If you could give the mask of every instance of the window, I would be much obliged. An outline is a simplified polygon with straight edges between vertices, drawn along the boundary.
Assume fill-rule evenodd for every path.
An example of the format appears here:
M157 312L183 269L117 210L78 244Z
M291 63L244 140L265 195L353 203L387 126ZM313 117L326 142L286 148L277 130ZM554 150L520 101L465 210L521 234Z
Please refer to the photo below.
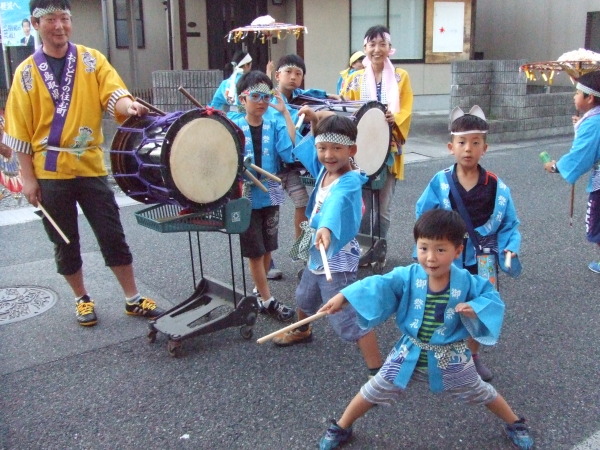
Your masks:
M363 48L364 33L373 25L384 25L389 28L392 39L392 45L397 51L392 57L393 61L406 60L424 60L424 45L425 37L424 33L425 7L425 0L351 0L351 47L349 53Z
M113 0L116 47L122 49L129 48L129 36L127 14L127 3L131 0ZM143 20L143 15L142 0L133 0L134 15L135 19L137 44L137 48L144 48L145 44Z

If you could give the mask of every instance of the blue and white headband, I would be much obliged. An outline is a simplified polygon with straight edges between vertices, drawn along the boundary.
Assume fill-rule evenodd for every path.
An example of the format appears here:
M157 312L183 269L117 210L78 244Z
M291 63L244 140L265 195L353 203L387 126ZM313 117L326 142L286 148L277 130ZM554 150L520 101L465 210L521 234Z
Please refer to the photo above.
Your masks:
M576 85L576 89L581 91L587 94L589 94L596 97L600 97L600 92L597 91L593 89L578 82Z
M69 9L64 9L60 7L54 6L50 6L46 8L35 8L32 13L32 17L39 19L45 15L60 12L58 13L66 14L70 16L71 16L71 13Z
M272 94L273 90L265 83L259 83L259 84L251 86L247 89L242 92L242 95L247 95L252 92L255 92L267 94Z
M345 135L338 133L333 133L327 132L317 135L315 138L315 144L318 144L322 142L332 143L342 145L346 145L348 146L356 144L351 138Z

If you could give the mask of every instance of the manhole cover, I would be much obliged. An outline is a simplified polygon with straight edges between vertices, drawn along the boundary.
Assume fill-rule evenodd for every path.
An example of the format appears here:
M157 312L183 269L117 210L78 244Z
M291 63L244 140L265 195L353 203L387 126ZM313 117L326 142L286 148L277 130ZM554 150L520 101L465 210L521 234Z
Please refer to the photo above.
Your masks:
M19 287L0 288L0 325L15 322L39 315L54 306L57 300L57 294L50 289L33 286L23 286Z

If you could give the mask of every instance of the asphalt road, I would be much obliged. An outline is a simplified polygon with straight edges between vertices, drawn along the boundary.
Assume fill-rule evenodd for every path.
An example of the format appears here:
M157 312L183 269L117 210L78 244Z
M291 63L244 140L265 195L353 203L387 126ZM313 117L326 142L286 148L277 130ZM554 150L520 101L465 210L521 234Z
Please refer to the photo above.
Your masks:
M53 308L34 318L0 326L0 447L8 449L313 449L330 418L338 417L368 376L356 347L338 340L325 321L315 323L313 343L286 349L244 340L235 327L185 341L183 358L169 358L163 334L152 345L146 341L146 321L123 314L122 295L109 270L105 267L86 220L82 220L85 271L89 290L96 300L100 324L88 330L75 324L73 298L62 278L55 273L52 250L38 221L1 227L0 287L28 285L43 286L56 292L60 298ZM495 373L494 386L530 424L538 449L570 449L600 431L600 369L598 276L586 267L599 251L584 240L585 198L585 179L576 184L574 226L569 226L569 186L558 176L543 172L537 154L544 149L555 157L569 150L570 138L492 145L482 164L499 175L511 188L521 221L523 274L519 279L500 278L500 290L508 309L500 344L484 351L485 360ZM355 425L355 436L347 449L509 449L500 421L482 407L465 406L428 392L425 385L411 384L403 401L392 408L375 408ZM121 217L135 258L136 274L142 292L166 306L185 300L193 290L187 233L164 234L138 225L133 214L145 206L124 206ZM406 180L397 185L386 268L410 263L415 202L432 175L454 161L448 157L412 161L406 168ZM276 298L292 306L298 266L286 256L292 240L292 211L288 202L281 211L280 246L274 257L285 278L271 284ZM229 283L231 278L227 236L219 233L200 233L204 274ZM376 330L385 355L400 334L391 321ZM261 316L253 330L255 339L279 328L281 324ZM237 237L233 237L236 284L242 286ZM360 278L371 274L361 269Z

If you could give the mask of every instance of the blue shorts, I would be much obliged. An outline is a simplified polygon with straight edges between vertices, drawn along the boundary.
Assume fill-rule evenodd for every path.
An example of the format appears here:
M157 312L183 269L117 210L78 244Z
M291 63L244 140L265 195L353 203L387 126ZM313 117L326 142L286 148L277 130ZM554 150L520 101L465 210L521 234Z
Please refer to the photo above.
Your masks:
M332 272L332 281L327 281L324 274L315 275L309 269L305 269L296 290L296 306L307 315L313 315L328 300L356 280L356 272ZM358 325L356 312L350 304L337 313L326 315L330 323L336 333L344 340L350 342L355 342L370 331L360 328Z
M589 196L586 214L586 233L588 241L595 243L600 245L600 190L589 193Z

